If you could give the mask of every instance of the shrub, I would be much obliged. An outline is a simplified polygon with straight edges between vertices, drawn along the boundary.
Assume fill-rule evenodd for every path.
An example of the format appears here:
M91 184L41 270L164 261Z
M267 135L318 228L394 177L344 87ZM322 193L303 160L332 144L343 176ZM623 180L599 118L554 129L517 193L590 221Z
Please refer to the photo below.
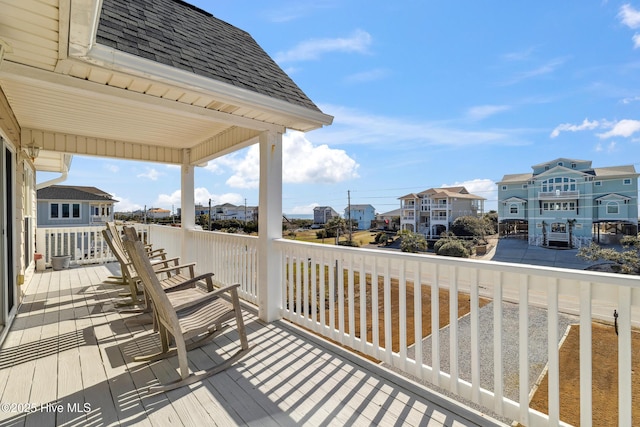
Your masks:
M450 230L457 236L466 236L479 238L483 238L487 235L494 234L495 230L492 223L492 220L487 217L480 218L473 216L463 216L455 219Z
M464 243L458 240L447 240L440 246L437 252L438 255L447 256L469 258L470 254L469 250L465 247Z
M374 242L377 244L385 244L388 240L389 237L388 236L385 232L378 232L375 237Z
M424 236L420 234L407 231L403 231L401 234L402 240L400 244L400 248L402 252L416 253L420 251L427 251L427 242Z

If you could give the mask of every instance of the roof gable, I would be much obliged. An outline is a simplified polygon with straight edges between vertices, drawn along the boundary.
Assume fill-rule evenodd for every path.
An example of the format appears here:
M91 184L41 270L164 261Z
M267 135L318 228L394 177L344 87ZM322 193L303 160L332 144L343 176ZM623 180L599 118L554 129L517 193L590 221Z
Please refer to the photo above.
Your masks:
M615 193L610 193L608 194L594 199L599 201L614 200L618 201L619 200L627 201L631 200L631 198L626 196Z
M522 203L526 204L527 202L527 200L522 198L513 196L506 199L502 202L509 203Z
M561 158L563 157L553 160L535 165L532 166L535 175L542 173L546 170L552 169L554 167L559 166L572 165L576 166L571 169L582 170L586 170L591 168L592 162L588 160L583 160L567 158Z
M271 58L248 33L216 18L211 14L180 0L104 0L96 35L96 42L120 51L196 74L319 112L318 108Z
M564 166L556 166L534 176L536 180L538 180L543 178L562 175L563 176L577 176L594 175L588 171L571 169Z

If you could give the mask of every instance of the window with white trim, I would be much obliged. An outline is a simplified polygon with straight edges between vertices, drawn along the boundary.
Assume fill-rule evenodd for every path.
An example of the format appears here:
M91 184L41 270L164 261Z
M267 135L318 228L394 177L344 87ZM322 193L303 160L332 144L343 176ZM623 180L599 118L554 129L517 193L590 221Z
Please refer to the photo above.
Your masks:
M542 182L542 192L565 191L576 191L576 179L564 177L557 177L553 178L550 178Z
M623 179L623 185L631 185L632 181L631 178L627 178Z
M518 214L518 205L516 203L512 203L511 205L510 203L509 210L510 214Z
M57 219L80 218L81 216L81 211L79 203L50 203L50 207L49 214L50 219Z
M572 211L576 209L575 206L575 202L544 202L543 205L543 210L548 211Z
M619 212L619 206L617 202L608 202L606 208L607 215L608 214L618 214Z

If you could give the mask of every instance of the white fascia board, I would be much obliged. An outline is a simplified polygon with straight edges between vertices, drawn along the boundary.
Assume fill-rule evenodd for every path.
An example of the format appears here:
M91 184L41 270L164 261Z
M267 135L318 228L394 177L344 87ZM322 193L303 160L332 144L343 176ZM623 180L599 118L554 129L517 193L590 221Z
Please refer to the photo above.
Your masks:
M86 56L94 44L97 31L97 27L102 6L102 0L72 0L69 9L69 56L76 57L81 57Z
M186 89L204 93L234 105L238 105L272 112L282 115L290 116L307 121L319 128L332 123L333 117L329 115L247 90L179 69L142 58L101 45L96 44L83 56L76 56L78 58L107 69L115 70L173 85L177 85Z

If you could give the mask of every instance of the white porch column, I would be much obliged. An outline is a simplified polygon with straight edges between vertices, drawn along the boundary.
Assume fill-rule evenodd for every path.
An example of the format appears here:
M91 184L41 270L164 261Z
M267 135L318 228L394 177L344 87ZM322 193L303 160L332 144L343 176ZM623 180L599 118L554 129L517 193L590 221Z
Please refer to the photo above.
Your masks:
M194 190L195 186L194 167L190 163L190 150L185 148L184 155L183 164L181 168L181 219L182 237L181 258L184 262L188 262L189 258L188 249L188 231L195 229L195 211Z
M269 322L279 319L282 296L282 267L281 254L273 249L273 239L282 238L282 133L268 131L262 133L259 137L260 161L259 209L258 272L258 292L259 314L260 319Z

